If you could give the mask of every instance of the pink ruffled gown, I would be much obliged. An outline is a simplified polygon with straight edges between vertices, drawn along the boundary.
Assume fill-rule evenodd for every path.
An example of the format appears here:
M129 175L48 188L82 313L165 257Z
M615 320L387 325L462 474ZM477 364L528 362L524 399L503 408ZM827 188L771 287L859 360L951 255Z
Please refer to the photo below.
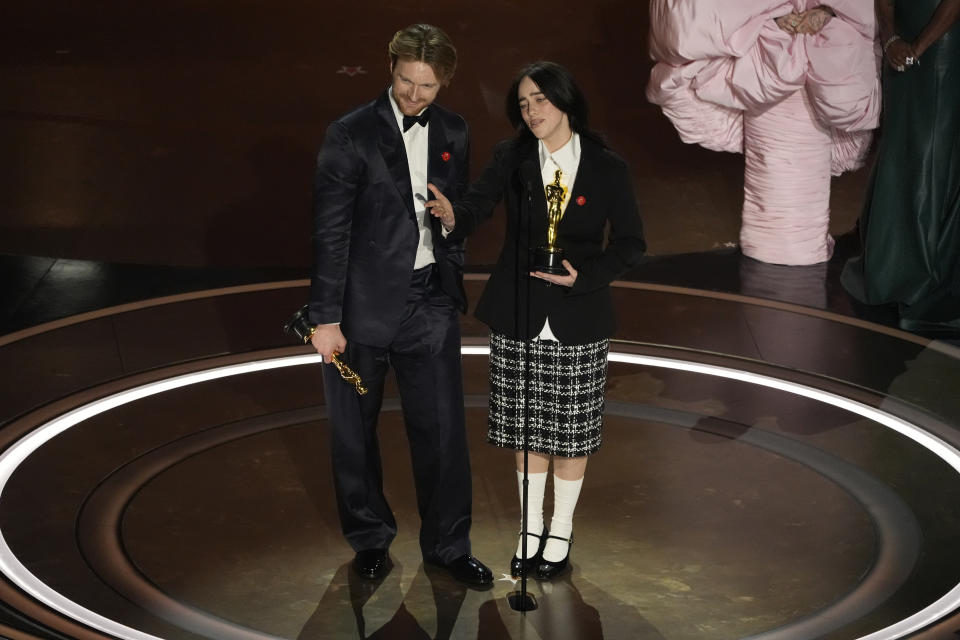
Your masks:
M656 62L647 89L648 100L659 105L678 130L681 140L715 150L745 153L745 189L740 241L743 254L768 263L795 265L815 264L830 259L834 242L828 232L830 177L861 166L878 121L881 103L873 0L651 0L651 54ZM773 20L780 16L817 7L826 3L837 15L816 35L791 35L781 30Z

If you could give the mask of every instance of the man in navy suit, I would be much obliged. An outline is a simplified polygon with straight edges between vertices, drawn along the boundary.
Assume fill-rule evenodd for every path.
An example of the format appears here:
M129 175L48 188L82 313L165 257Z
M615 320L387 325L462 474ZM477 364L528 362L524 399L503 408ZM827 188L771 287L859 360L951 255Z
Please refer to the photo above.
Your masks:
M411 453L419 514L421 518L420 545L425 562L446 567L456 579L477 586L492 584L492 572L472 555L469 538L472 493L470 467L465 431L458 313L467 307L462 283L463 243L447 241L438 220L425 211L423 203L430 198L427 182L460 195L468 181L468 127L461 116L433 103L441 86L448 84L456 68L456 51L446 33L432 25L416 24L396 33L389 46L391 85L379 98L348 113L329 126L317 162L314 185L313 230L314 259L308 319L317 326L311 342L326 364L338 352L362 378L370 392L360 397L328 363L323 366L335 489L343 534L356 552L353 567L360 575L375 580L390 570L388 548L397 533L396 521L384 495L381 461L376 430L387 368L394 367Z

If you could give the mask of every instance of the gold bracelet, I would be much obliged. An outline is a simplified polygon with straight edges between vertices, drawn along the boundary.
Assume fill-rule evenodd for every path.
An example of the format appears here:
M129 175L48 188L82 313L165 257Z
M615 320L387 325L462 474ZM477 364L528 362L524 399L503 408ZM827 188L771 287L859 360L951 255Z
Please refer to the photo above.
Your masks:
M304 338L304 344L310 343L314 334L315 334L317 330L319 325L313 325L310 329Z

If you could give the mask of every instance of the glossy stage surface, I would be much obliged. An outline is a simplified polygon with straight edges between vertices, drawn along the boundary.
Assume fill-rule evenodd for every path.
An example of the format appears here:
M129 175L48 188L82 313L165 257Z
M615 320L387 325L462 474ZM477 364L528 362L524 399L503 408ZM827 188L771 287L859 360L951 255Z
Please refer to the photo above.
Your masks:
M390 551L394 569L380 582L364 582L349 569L352 552L341 537L331 488L324 407L317 359L280 332L281 323L306 295L304 280L256 280L265 274L178 270L5 257L3 269L23 283L43 271L4 311L8 333L0 338L2 437L0 520L4 635L13 638L652 638L950 638L960 626L960 557L955 553L960 525L960 350L948 342L921 338L837 312L828 268L784 270L724 253L651 260L614 289L621 325L612 348L603 449L591 459L575 521L571 572L555 582L527 584L540 608L522 615L510 609L506 596L519 587L505 576L518 529L517 489L510 454L486 444L486 329L472 318L464 318L464 364L474 485L473 550L500 578L490 590L467 589L421 561L417 541L418 522L406 444L395 391L388 390L380 430L387 490L401 529ZM475 301L485 275L470 274L467 291ZM156 297L123 285L150 280ZM60 319L42 302L61 299ZM108 282L112 305L95 295Z

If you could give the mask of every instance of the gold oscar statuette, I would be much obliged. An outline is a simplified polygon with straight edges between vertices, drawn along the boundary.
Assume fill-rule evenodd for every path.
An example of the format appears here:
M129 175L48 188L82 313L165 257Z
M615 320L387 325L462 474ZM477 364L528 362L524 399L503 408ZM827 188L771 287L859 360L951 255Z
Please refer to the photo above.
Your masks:
M366 394L368 390L362 383L361 377L339 358L339 354L334 353L332 359L332 364L334 364L343 380L354 385L357 393L362 396Z
M544 187L547 204L548 226L546 244L537 247L534 254L534 269L540 272L561 275L570 274L562 264L564 257L564 252L562 248L556 246L557 227L563 216L564 210L563 205L568 189L561 182L562 170L556 169L554 181Z

